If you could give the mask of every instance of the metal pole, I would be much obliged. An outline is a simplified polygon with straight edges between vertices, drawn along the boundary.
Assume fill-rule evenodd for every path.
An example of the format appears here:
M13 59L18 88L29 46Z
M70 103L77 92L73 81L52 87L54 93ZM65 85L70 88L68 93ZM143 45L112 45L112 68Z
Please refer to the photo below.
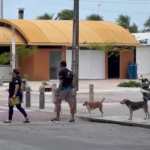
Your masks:
M55 104L57 100L56 99L56 94L57 84L52 84L52 102Z
M73 86L76 90L77 92L78 90L78 70L79 66L78 68L79 62L79 0L74 0L74 7L73 22L73 36L72 51L72 71L74 75Z
M45 87L43 86L42 85L39 89L40 94L39 95L39 109L44 109L45 107Z
M24 106L28 107L31 107L31 97L30 93L31 89L30 86L26 86L26 97L25 95L26 101L26 105Z
M89 86L89 101L92 102L94 101L94 93L93 88L94 90L94 86L95 85L91 84Z
M1 19L3 19L3 0L1 0Z

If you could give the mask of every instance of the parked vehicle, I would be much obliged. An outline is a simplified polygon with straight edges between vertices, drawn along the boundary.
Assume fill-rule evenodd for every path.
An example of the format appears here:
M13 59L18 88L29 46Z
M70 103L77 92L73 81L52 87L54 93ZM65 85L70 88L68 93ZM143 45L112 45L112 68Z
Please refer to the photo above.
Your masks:
M150 87L150 82L147 78L143 78L143 76L141 75L139 75L139 80L141 80L141 85L140 86L141 92L143 96L148 98L150 101L150 90L149 85Z

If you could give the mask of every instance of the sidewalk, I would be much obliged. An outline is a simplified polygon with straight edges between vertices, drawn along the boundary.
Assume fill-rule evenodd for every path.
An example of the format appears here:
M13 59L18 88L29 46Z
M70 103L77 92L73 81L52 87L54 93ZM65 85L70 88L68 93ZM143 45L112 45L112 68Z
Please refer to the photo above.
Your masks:
M118 124L128 126L135 126L139 127L150 128L150 119L148 120L144 120L145 116L145 115L142 109L140 110L135 111L133 115L133 119L132 120L128 120L129 115L129 111L127 107L123 105L122 105L118 102L114 103L104 103L103 110L104 112L104 116L102 117L101 118L101 114L98 109L92 111L90 117L88 117L88 112L86 108L87 107L84 107L82 103L78 103L77 106L77 111L76 116L84 120L94 122L107 123ZM65 115L70 115L70 110L67 103L62 103L62 113ZM40 110L40 111L45 112L54 112L54 104L50 103L48 104L46 104L46 108L44 110ZM38 103L35 103L31 105L33 109L37 109L38 107ZM150 106L150 101L149 103L149 108Z
M117 87L117 85L121 82L128 81L130 80L113 79L109 79L111 80L79 80L79 91L76 92L80 94L85 94L89 93L89 85L92 84L94 85L94 93L111 92L135 92L140 91L140 88L131 88ZM27 84L31 87L32 93L35 93L39 94L39 88L42 82L43 81L28 81ZM4 90L8 89L8 83L6 84L3 85L5 86L0 86L0 91L4 91ZM53 82L48 81L47 84L48 82L51 86L53 84L57 84L58 87L58 81L53 81ZM51 95L51 92L46 92L47 95Z

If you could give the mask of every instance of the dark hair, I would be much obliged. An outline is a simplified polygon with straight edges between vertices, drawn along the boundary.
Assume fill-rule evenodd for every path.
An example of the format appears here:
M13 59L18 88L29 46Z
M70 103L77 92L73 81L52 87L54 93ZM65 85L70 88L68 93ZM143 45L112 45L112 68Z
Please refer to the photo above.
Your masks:
M13 69L13 73L16 73L14 74L19 75L20 74L18 69Z
M67 65L66 61L61 61L60 64L62 67L66 67Z

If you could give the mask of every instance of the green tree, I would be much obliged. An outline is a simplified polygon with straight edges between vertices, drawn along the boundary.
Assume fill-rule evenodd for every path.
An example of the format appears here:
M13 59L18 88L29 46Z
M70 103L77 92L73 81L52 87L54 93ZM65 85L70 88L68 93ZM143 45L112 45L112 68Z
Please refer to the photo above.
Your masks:
M144 25L144 29L139 32L145 33L143 32L150 32L150 16L145 22L143 25Z
M88 16L87 15L86 20L92 20L99 21L103 21L104 20L103 17L97 14L92 14Z
M109 57L113 55L119 56L117 55L119 54L115 52L125 52L129 50L130 48L130 50L134 49L134 47L126 46L115 46L115 43L111 42L109 43L107 43L103 45L94 44L94 43L89 46L88 49L91 50L96 50L108 52L111 52L109 56Z
M21 56L24 61L27 57L28 57L33 55L38 52L37 47L25 46L26 45L21 45L17 47L17 49L19 56Z
M21 56L22 59L24 60L28 57L33 55L34 54L38 52L37 48L35 47L29 47L28 45L28 47L24 45L19 45L21 46L17 46L17 50L20 57ZM10 62L11 61L16 61L16 58L9 52L5 52L1 54L0 57L0 65L4 65Z
M0 65L4 65L8 63L12 60L12 55L10 53L6 52L5 52L1 54L0 57Z
M58 19L61 20L73 20L73 10L65 9L63 10L58 13Z
M44 13L44 14L37 17L36 19L41 20L53 20L54 17L54 12L52 15L47 13ZM54 20L57 20L58 17L57 16Z
M120 14L116 20L116 23L121 26L128 30L130 33L138 33L138 27L135 23L131 24L131 17L127 15L124 15Z

